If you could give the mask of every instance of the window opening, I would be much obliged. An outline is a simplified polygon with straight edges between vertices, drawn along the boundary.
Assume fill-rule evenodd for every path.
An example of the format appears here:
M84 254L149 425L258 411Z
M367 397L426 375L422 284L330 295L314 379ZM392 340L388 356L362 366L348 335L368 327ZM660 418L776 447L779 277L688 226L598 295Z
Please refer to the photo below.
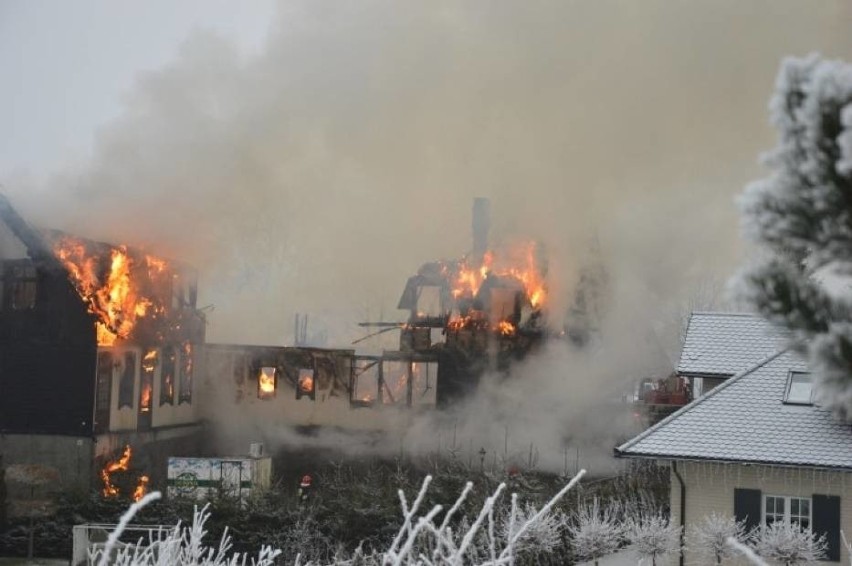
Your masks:
M124 353L122 372L119 384L119 389L118 408L128 407L133 409L134 403L134 395L136 356L135 352L129 351Z
M299 399L305 396L315 399L315 392L316 386L315 377L315 373L313 369L305 368L299 368L296 392L296 398Z
M193 351L191 342L185 342L183 346L180 369L179 380L179 404L192 402L193 357Z
M141 367L142 372L140 382L140 400L139 409L140 413L149 413L152 408L154 373L157 361L157 350L153 349L148 349L142 358Z
M161 406L167 404L174 405L175 382L176 358L177 358L176 349L172 346L166 346L162 352L163 356L160 379L160 400L159 402Z
M258 399L270 399L276 396L275 395L277 385L277 371L275 367L261 367L258 377Z
M4 302L13 310L24 310L34 308L36 304L37 284L37 276L35 267L28 263L8 266L5 274L6 278L6 290L9 293Z

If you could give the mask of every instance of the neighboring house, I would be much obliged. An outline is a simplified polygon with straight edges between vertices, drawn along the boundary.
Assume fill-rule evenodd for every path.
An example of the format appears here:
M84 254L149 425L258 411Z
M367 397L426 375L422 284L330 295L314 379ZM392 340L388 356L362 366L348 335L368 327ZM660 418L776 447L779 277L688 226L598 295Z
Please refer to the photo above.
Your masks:
M690 317L677 370L679 376L689 379L693 386L693 393L695 398L707 392L738 373L776 352L788 337L788 333L774 326L760 316L747 313L710 312L693 312Z
M6 199L0 195L0 455L5 465L30 464L60 469L63 487L89 488L100 483L98 473L104 462L120 455L125 445L133 445L135 464L156 483L165 480L165 458L178 446L194 447L200 428L193 401L193 349L204 343L204 318L195 307L195 274L189 267L147 256L139 250L88 241L55 232L36 230L21 218ZM122 274L131 281L126 289L118 289L125 280L115 280L116 289L105 293L102 288L87 287L86 276L102 283L117 274L119 260L128 262ZM111 303L136 300L132 313L124 312ZM107 328L122 329L111 336ZM74 242L68 249L60 249L66 242Z
M714 316L727 322L720 325L734 333L747 326L752 332L747 339L730 336L731 362L724 361L724 353L716 346L725 342L724 332L718 327L703 336L712 344L706 345L693 332L704 325L690 325L689 348L684 348L684 357L694 355L686 367L736 372L736 365L760 350L766 355L703 396L615 450L619 457L652 459L671 467L671 503L672 521L689 529L712 511L745 520L748 528L778 520L795 522L827 537L830 561L850 561L840 539L841 530L852 535L852 427L835 419L831 413L813 404L810 375L802 356L778 342L778 336L766 335L762 346L757 346L756 333L764 333L760 326L734 321L732 316L703 314L693 317L704 322ZM695 563L694 555L687 549L679 563ZM703 366L695 365L700 359L713 361ZM747 340L751 345L748 351L739 347Z

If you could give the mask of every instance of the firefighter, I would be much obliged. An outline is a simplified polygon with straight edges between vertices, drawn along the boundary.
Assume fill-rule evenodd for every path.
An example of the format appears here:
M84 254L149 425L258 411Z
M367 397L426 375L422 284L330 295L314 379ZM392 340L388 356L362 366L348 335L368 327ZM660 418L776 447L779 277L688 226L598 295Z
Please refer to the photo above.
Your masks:
M298 492L298 496L299 504L301 505L306 503L309 497L309 495L312 489L312 477L306 473L301 479Z

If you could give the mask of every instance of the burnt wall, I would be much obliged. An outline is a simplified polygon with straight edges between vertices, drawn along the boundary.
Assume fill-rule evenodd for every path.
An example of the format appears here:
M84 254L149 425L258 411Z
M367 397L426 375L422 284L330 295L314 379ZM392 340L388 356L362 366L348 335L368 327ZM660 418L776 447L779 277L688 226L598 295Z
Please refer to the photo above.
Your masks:
M64 271L51 264L33 262L36 272L36 294L32 306L25 308L13 305L8 299L13 286L8 276L4 281L2 301L0 305L0 433L34 433L85 436L91 436L97 347L94 321L68 280Z

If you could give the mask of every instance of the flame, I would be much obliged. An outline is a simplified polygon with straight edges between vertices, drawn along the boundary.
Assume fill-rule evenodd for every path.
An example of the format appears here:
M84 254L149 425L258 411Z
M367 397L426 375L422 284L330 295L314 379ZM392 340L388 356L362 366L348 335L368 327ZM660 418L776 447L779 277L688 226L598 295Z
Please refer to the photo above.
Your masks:
M183 353L184 371L186 376L191 376L193 371L193 348L191 343L187 341L183 345Z
M532 307L538 309L543 305L546 295L544 279L535 256L536 245L531 243L520 247L508 250L499 257L492 251L487 251L483 256L478 266L470 264L467 257L457 262L454 270L445 266L441 270L446 274L451 274L451 291L454 298L475 297L486 279L492 275L501 278L513 278L523 286L526 296Z
M273 395L275 391L275 368L261 368L259 376L259 382L260 396L265 397Z
M151 384L146 384L141 394L140 404L140 408L141 412L149 412L151 409L151 405L152 389Z
M113 484L111 480L111 475L116 472L128 472L132 453L131 445L126 445L122 454L118 459L107 463L100 473L104 486L102 492L104 497L117 497L119 494L119 488ZM133 492L132 497L134 501L139 501L147 492L150 479L146 474L139 477L139 481Z
M516 327L511 323L507 321L499 321L497 328L501 335L506 336L510 336L514 335L516 331Z
M314 378L312 372L307 371L303 373L300 372L298 384L300 389L302 393L309 394L313 392L314 386Z
M150 412L151 406L153 383L153 377L150 379L142 379L141 384L143 388L141 392L140 405L141 412ZM149 376L153 376L157 360L158 354L157 350L151 349L143 357L141 365L143 373Z
M100 473L104 486L102 492L105 497L116 497L119 493L118 488L111 483L111 474L120 471L127 471L132 454L131 445L126 445L122 455L119 459L107 463Z
M72 283L86 303L89 311L97 316L97 337L99 345L108 346L114 344L116 340L129 338L139 318L164 313L164 307L142 293L138 279L138 269L144 268L149 279L156 279L167 269L166 261L146 255L143 262L137 262L128 252L126 246L111 247L108 259L90 252L83 241L66 236L59 239L54 245L55 254L71 276Z
M134 490L132 497L133 501L137 502L144 497L148 490L149 477L147 475L143 475L139 478L139 482Z
M514 281L522 290L527 306L537 311L542 308L546 300L546 287L542 270L536 258L536 244L530 243L519 246L501 249L499 255L493 251L487 251L476 265L466 257L454 264L442 264L441 272L450 283L452 296L457 300L464 298L473 299L477 296L484 282L492 276L503 282ZM507 320L489 323L483 312L464 306L458 305L464 313L453 313L448 323L448 330L453 331L472 328L483 329L491 328L505 336L513 336L517 331L515 325Z
M544 301L546 294L544 281L537 263L535 256L535 244L530 244L525 249L521 267L513 267L508 270L508 274L520 281L523 285L530 303L533 308L540 308Z

